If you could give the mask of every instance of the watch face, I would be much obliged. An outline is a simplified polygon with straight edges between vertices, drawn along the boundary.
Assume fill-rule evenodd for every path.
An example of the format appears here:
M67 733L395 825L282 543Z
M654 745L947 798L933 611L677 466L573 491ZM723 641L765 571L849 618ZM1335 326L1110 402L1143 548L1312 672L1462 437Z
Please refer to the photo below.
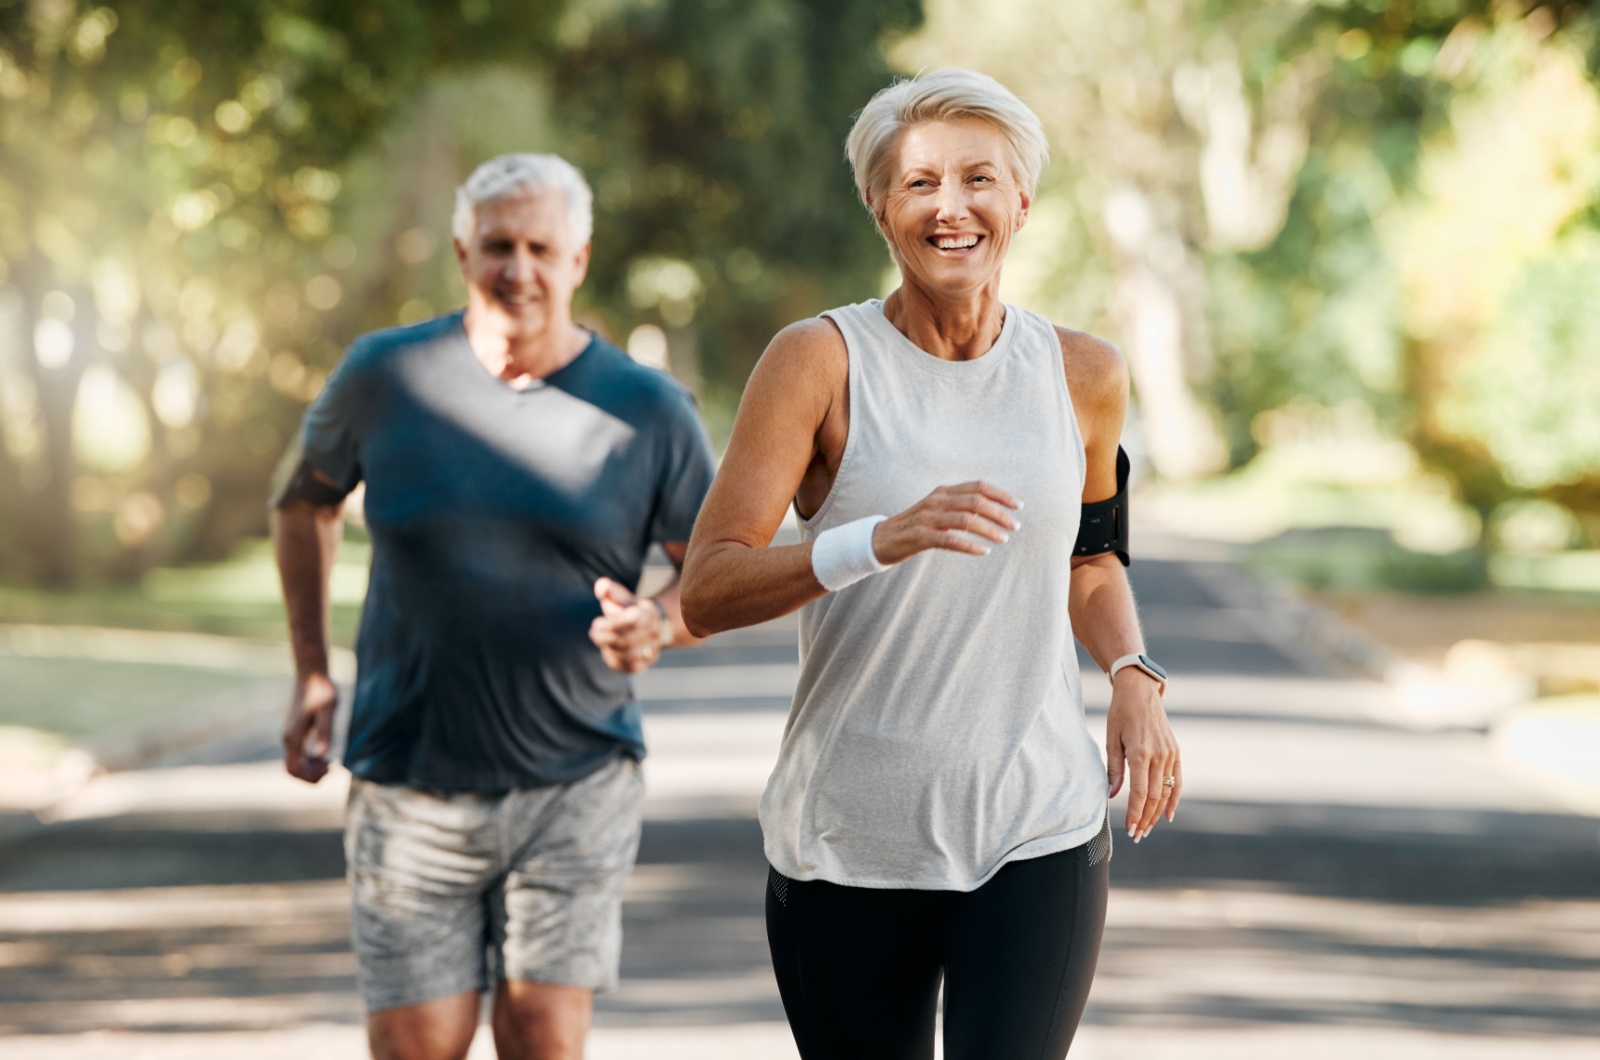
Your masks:
M1152 659L1146 655L1140 654L1138 658L1142 666L1160 677L1163 681L1167 680L1168 675L1164 669Z

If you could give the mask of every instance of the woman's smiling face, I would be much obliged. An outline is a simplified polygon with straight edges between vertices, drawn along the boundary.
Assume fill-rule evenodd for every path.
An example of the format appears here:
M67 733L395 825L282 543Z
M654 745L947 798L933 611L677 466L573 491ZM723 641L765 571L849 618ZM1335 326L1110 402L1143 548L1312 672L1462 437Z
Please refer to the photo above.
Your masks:
M958 296L972 293L996 281L1011 241L1024 222L1031 197L1016 181L1006 140L995 125L976 119L920 123L901 132L892 152L882 190L882 202L874 204L880 226L906 279L931 292Z

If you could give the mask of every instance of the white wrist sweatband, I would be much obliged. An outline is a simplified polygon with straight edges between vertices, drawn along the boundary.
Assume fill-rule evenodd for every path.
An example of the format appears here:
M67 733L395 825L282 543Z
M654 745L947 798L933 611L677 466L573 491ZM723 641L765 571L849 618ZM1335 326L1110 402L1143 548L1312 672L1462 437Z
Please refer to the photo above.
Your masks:
M873 549L872 538L875 527L886 519L884 515L873 515L823 531L814 539L811 557L812 567L817 580L829 591L836 591L868 576L888 569L888 565L879 562Z

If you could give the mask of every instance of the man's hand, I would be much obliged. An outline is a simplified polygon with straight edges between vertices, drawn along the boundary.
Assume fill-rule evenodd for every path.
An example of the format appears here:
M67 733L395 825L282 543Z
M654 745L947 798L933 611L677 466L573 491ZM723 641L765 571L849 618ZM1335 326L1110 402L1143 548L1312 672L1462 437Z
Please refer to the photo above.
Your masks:
M1114 797L1122 787L1126 767L1130 789L1126 823L1128 835L1137 842L1149 833L1163 813L1169 822L1173 819L1183 787L1179 749L1162 705L1161 685L1143 672L1132 666L1120 670L1115 681L1107 721L1107 750L1110 797ZM1174 779L1170 786L1164 782L1169 777Z
M656 605L648 600L641 600L623 586L607 578L601 578L595 583L594 592L601 604L602 615L594 620L589 631L590 640L600 649L603 660L612 669L632 674L646 670L659 658L662 642L662 616Z
M290 775L314 785L328 772L334 714L338 703L338 689L326 673L311 673L297 677L288 719L284 731L285 766Z

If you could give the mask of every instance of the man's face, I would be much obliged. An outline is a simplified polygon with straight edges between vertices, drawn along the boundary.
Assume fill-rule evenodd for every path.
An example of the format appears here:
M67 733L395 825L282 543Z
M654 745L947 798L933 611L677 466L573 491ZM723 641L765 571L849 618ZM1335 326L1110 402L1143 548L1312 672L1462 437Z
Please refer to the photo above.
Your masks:
M572 296L585 277L589 256L589 243L578 243L571 228L564 192L553 189L515 194L476 205L472 233L468 241L455 240L456 253L474 312L499 324L510 339L535 334L569 321Z

